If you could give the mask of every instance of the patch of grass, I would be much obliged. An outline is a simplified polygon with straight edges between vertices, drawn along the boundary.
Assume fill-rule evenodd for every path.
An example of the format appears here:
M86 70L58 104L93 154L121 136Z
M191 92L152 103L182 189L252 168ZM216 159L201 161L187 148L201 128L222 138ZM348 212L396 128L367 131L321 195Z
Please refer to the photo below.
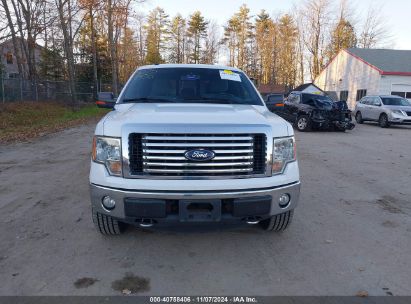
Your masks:
M109 110L97 108L94 104L83 105L75 110L57 102L19 102L0 105L0 143L5 143L17 141L24 141L46 134L65 129L69 127L81 124L93 119L99 118L106 114Z

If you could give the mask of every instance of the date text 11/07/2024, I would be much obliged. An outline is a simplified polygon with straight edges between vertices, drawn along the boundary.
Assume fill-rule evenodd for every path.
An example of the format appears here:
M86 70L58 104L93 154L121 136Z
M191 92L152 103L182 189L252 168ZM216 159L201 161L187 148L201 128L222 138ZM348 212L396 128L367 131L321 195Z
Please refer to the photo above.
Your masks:
M239 296L234 296L230 297L224 296L197 296L193 297L189 296L184 296L180 297L176 296L170 297L150 297L150 303L258 303L258 301L255 297Z

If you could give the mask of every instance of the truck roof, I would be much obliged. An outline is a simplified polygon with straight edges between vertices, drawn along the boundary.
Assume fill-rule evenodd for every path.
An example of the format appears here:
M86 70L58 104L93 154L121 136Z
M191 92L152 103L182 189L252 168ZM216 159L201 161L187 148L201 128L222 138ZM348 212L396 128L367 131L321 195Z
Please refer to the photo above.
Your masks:
M139 67L138 70L142 69L146 69L167 68L195 68L214 69L222 70L226 69L241 72L241 70L237 68L228 66L221 65L201 64L155 64L153 65L147 65Z

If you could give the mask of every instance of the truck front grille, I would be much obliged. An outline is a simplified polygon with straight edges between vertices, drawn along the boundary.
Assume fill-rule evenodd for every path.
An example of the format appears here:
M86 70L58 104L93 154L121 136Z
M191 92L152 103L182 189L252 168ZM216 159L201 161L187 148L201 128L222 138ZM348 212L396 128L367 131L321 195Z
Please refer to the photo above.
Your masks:
M129 136L129 165L130 175L135 177L154 176L169 176L178 178L191 177L212 177L216 176L227 177L249 177L265 174L266 168L266 134L260 134L147 134L131 133ZM213 159L205 161L194 161L190 160L185 157L186 152L195 149L205 149L213 151L216 155Z

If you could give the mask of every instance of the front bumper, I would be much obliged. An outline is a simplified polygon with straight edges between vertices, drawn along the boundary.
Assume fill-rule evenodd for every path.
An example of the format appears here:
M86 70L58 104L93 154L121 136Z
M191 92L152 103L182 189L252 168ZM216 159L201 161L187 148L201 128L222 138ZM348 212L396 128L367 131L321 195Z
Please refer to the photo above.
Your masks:
M392 115L389 120L390 122L390 124L402 124L407 125L411 124L411 118L410 116L406 116Z
M314 110L310 114L311 124L312 122L313 127L318 128L329 129L327 128L335 127L339 129L346 129L351 130L356 126L352 122L351 110Z
M130 223L140 223L144 218L160 222L165 221L191 221L196 222L209 221L242 220L252 217L262 219L294 209L298 203L300 190L300 181L289 184L267 188L235 190L225 191L220 190L196 191L170 191L152 190L148 191L111 188L90 183L91 200L92 206L97 212L109 215L122 221ZM102 205L102 199L105 195L115 199L116 205L113 210L107 210ZM284 207L279 206L279 198L285 192L291 197L288 205ZM204 211L201 206L206 206ZM193 205L196 209L191 209Z
M356 125L351 122L351 119L346 117L346 118L339 120L338 119L326 118L320 117L322 118L311 116L311 121L314 127L319 128L327 129L331 127L335 127L339 129L352 130L355 126Z

